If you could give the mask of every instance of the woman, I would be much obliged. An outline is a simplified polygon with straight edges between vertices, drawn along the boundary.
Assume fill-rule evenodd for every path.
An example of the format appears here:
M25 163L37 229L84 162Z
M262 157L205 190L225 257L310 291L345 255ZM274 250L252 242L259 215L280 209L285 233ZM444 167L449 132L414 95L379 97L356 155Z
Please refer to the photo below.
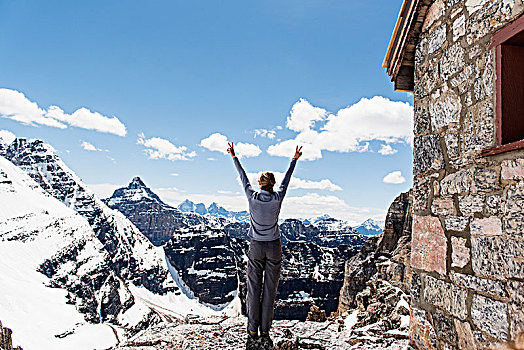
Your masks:
M261 189L258 193L251 186L244 170L235 154L233 143L228 143L229 147L227 151L233 159L243 185L249 203L250 223L248 235L250 239L248 254L247 279L247 293L246 304L248 320L248 345L257 339L259 329L262 341L271 344L269 333L273 318L275 300L280 273L282 257L278 219L283 199L297 161L302 154L301 147L297 146L294 156L278 190L274 191L275 178L273 173L267 171L262 173L258 181ZM263 283L263 274L265 275Z

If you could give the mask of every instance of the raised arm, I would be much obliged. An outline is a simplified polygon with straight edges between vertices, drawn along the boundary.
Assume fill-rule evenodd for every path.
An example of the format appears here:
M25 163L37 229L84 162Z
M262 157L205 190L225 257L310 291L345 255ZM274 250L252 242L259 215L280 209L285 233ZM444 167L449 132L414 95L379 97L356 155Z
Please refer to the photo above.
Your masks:
M296 149L295 154L283 179L278 191L279 194L282 199L285 195L293 172L296 165L297 161L303 153L301 151L302 147L296 146Z
M247 176L238 159L236 156L234 149L234 144L232 143L228 143L229 147L227 151L231 156L233 159L236 168L239 174L245 193L248 198L250 198L253 193L255 192L252 187Z

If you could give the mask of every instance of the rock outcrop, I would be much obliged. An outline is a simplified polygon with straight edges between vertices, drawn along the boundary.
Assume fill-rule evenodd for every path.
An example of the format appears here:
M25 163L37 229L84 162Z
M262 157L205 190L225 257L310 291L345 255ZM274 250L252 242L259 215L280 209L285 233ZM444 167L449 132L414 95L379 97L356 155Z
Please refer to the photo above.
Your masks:
M302 241L293 241L282 247L283 259L281 276L277 293L277 298L275 306L275 319L288 319L305 320L311 307L315 304L328 315L337 310L338 298L344 279L344 262L356 253L358 246L341 245L335 248L323 247L315 243Z
M3 350L22 350L22 347L19 346L13 347L12 340L12 330L8 328L3 327L1 321L0 322L0 349Z
M407 349L408 341L405 336L383 330L379 325L369 329L363 328L350 330L341 318L327 320L323 322L304 322L293 320L286 320L274 321L273 328L270 334L274 344L274 348L269 347L257 346L256 350L291 350L314 349L322 350L377 349L392 350ZM137 335L128 341L120 345L116 350L165 350L169 349L236 350L246 348L246 319L242 317L224 318L220 317L206 318L196 317L188 318L184 322L159 324Z
M386 218L384 231L382 235L369 238L358 253L346 262L344 284L341 290L338 309L339 314L358 307L357 295L367 288L380 288L376 285L367 285L371 281L385 281L393 287L397 287L404 293L409 294L411 278L411 274L409 266L412 215L411 206L411 191L399 195L390 206Z
M222 229L214 228L204 228L200 230L195 229L180 230L164 247L166 257L182 281L188 288L184 291L192 297L198 297L201 302L220 308L226 305L234 299L238 292L240 282L238 275L242 273L237 267L247 248L247 244L241 244L245 241L237 242L238 238L230 238Z

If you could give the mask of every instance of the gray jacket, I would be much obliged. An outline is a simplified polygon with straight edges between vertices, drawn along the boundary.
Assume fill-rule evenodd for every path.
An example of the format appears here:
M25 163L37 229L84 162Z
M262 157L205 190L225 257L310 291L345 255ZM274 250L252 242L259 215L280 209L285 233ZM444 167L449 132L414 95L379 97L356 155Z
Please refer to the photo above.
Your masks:
M272 241L280 238L280 231L278 225L278 219L283 199L286 193L289 182L296 164L297 160L293 159L278 190L272 193L264 190L257 192L254 190L249 182L248 178L237 157L234 157L234 163L240 176L249 203L250 221L250 226L248 236L252 239L258 241Z

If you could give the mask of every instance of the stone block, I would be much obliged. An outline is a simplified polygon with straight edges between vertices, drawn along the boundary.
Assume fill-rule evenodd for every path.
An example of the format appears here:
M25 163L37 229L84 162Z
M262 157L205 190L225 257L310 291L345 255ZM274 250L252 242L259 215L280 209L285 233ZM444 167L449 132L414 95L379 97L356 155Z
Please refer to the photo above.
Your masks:
M422 176L413 178L413 207L415 212L424 211L429 209L429 200L432 189L432 181L439 176L436 173L429 176Z
M446 230L458 231L459 232L464 231L467 226L469 219L468 217L457 217L451 216L445 218L445 226Z
M500 340L508 340L508 331L509 325L507 317L507 304L484 296L475 294L473 300L471 307L471 316L474 323L477 327L486 333Z
M433 214L438 215L450 216L451 215L456 215L456 208L455 210L453 199L450 197L446 197L444 198L435 198L432 203L431 210Z
M436 21L444 15L445 11L445 5L443 0L436 0L430 7L427 12L422 28L423 31L425 31Z
M419 175L431 169L438 171L444 167L444 160L439 141L439 135L422 135L414 138L414 156L413 175Z
M494 146L495 139L494 138L494 116L492 103L485 101L486 102L478 103L469 109L465 116L462 138L463 136L463 149L464 153L477 152L490 147Z
M513 234L523 236L524 234L524 182L520 182L509 187L505 195L504 214L504 228L505 232L509 234Z
M454 77L450 80L450 83L452 87L457 87L461 95L467 92L470 87L472 83L472 78L474 78L475 77L470 77L473 71L472 65L468 65Z
M500 218L493 216L488 218L478 219L473 219L470 225L470 233L474 235L502 235L502 223Z
M416 303L420 301L421 289L421 279L420 274L415 271L412 271L412 276L410 288L410 294L412 298L412 301Z
M458 123L460 119L461 105L459 97L451 90L450 90L429 106L429 110L433 132L437 132L444 127L449 125L452 123ZM450 74L450 73L446 71L446 74Z
M414 134L417 135L423 134L428 132L429 131L430 121L428 110L426 106L417 104L414 110Z
M431 314L431 316L436 334L439 337L454 344L456 343L458 338L454 323L453 318L446 315L441 311L437 309Z
M472 267L474 272L479 275L503 279L509 274L518 273L517 268L518 266L513 264L515 256L515 242L501 237L471 236L471 245Z
M456 319L454 319L455 328L457 332L458 338L458 348L462 350L479 350L483 348L479 343L475 337L470 324L466 322L462 322Z
M486 197L486 206L489 213L493 215L496 215L501 213L501 196L498 194L494 194L496 195L491 195Z
M434 53L436 51L441 48L442 44L446 41L446 24L444 23L433 31L429 36L427 39L427 54L430 55Z
M446 146L446 151L449 158L455 158L459 157L460 153L459 152L459 138L457 134L453 133L451 134L446 134L444 138Z
M466 4L465 2L466 8L467 10L470 15L484 7L482 6L490 0L466 0Z
M464 49L457 43L445 50L441 58L439 66L440 72L440 76L443 82L448 81L451 76L454 75L463 69L465 65L464 60Z
M493 92L494 77L493 70L493 66L490 53L489 52L486 56L477 58L475 64L474 94L477 101L484 99L484 97L491 96Z
M510 160L506 160L502 161L501 166L501 178L507 180L520 180L524 179L524 161L523 157L518 159Z
M461 237L451 237L452 251L452 262L451 266L461 268L465 267L469 263L470 259L470 249L466 246L467 240Z
M504 284L500 281L480 278L472 275L468 275L454 272L451 272L450 277L453 282L465 288L471 289L475 291L479 291L500 297L505 297Z
M465 169L456 172L448 175L442 179L440 186L441 186L441 195L445 196L453 194L458 194L465 193L469 192L473 180L471 170Z
M425 301L438 307L441 307L452 315L463 320L467 317L467 308L466 303L467 291L453 284L425 275L424 280L423 297Z
M524 277L524 239L520 237L516 238L512 238L508 240L509 244L509 251L508 272L508 276L511 277L523 279Z
M491 169L486 169L478 168L474 170L473 181L473 185L472 192L481 193L488 192L492 192L500 189L498 176L497 172Z
M468 195L459 197L459 208L462 214L466 216L472 216L476 213L482 213L484 206L484 201L485 197L482 195Z
M508 286L509 302L508 306L509 310L510 325L511 333L511 338L515 338L517 334L524 331L524 282L513 281L509 281L507 285Z
M410 311L410 335L411 341L418 345L420 348L424 349L433 350L437 348L437 339L435 331L432 326L428 319L427 313L423 310L413 307L412 307Z
M463 15L459 17L453 22L452 28L453 32L453 41L457 41L460 37L464 35L466 31L465 22L465 15Z
M414 215L413 224L412 240L411 267L427 271L434 271L443 275L446 273L446 264L447 240L440 222L437 217L429 216L422 216Z

